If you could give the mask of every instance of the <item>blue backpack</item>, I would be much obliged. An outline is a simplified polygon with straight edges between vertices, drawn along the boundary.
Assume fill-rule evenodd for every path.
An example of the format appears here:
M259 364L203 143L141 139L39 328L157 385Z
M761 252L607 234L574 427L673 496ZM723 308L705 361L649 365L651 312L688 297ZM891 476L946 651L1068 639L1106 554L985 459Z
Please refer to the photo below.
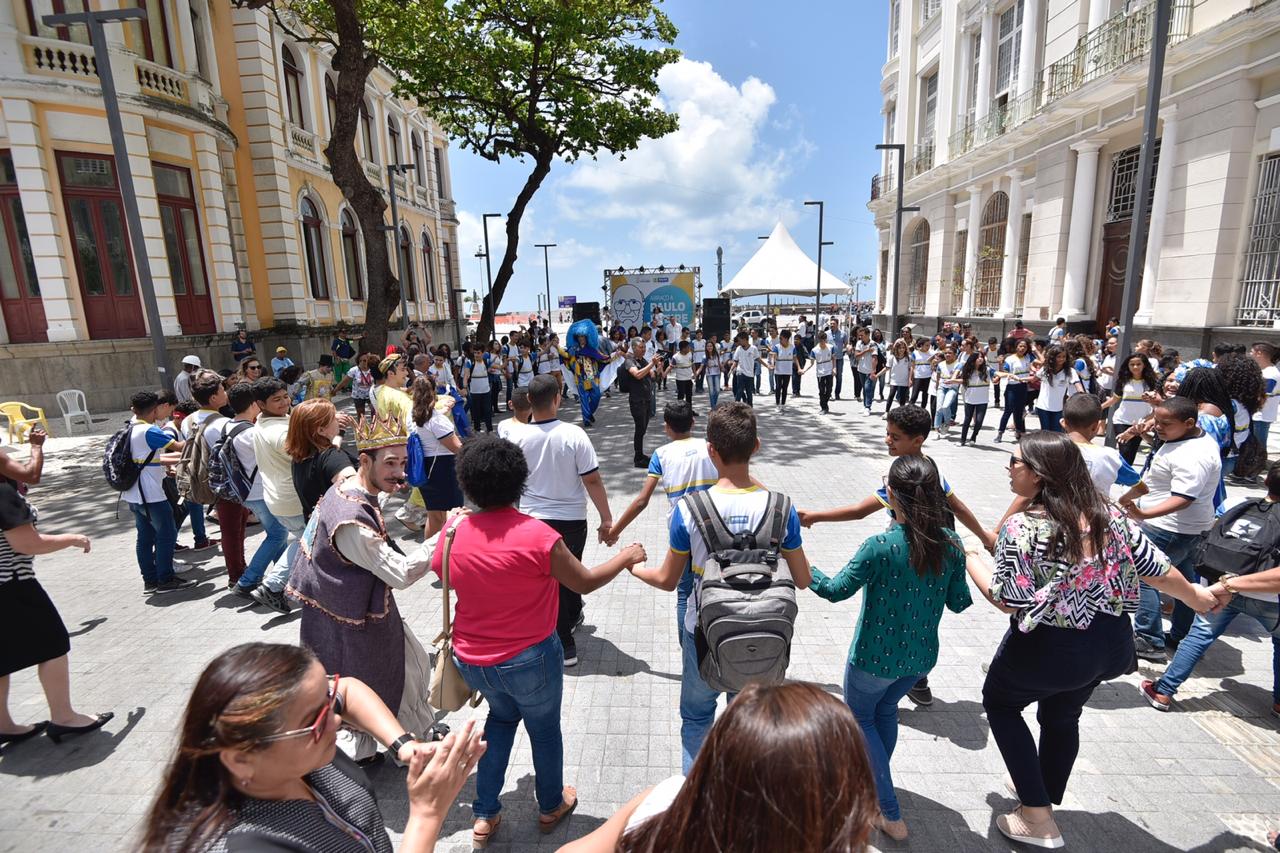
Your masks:
M406 480L409 486L416 488L420 488L426 485L429 473L426 464L423 446L420 436L415 431L410 434L407 444Z

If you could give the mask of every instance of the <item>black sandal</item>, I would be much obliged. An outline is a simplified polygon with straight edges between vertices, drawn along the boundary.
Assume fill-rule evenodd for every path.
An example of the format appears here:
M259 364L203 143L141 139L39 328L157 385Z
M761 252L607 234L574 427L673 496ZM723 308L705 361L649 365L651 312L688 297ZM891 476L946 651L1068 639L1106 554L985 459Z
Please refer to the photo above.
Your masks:
M49 721L43 721L33 725L31 730L24 732L8 734L0 734L0 746L6 746L22 742L35 737L43 733L50 725Z
M114 712L106 712L96 716L94 722L80 727L63 726L51 723L46 727L45 732L54 743L61 743L63 738L88 733L99 729L114 717Z

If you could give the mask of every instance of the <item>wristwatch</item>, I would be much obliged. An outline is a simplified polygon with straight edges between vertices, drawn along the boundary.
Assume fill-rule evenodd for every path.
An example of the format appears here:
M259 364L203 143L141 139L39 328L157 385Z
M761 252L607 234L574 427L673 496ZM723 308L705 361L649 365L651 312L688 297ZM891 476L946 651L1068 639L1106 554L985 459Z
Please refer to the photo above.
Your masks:
M1233 589L1230 585L1230 579L1238 576L1234 574L1226 573L1219 578L1218 582L1223 588L1225 590L1233 595L1238 594L1237 590Z
M418 741L417 736L410 732L405 732L388 745L387 750L393 755L398 755L399 752L406 744Z

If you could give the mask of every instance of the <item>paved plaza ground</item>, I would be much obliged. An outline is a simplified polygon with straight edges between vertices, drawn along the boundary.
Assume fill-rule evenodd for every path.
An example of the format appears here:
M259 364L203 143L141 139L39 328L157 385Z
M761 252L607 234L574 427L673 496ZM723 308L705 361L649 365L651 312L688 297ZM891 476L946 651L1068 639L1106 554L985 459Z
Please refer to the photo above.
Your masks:
M0 755L0 851L107 851L135 849L137 830L170 753L187 695L202 666L228 646L252 640L297 641L299 617L270 614L228 594L220 554L210 553L198 564L200 585L183 593L145 598L133 554L132 519L100 477L102 436L51 439L45 479L32 493L46 531L82 531L94 538L91 555L67 551L37 559L36 569L72 633L73 696L79 710L117 714L103 731L57 745L41 737ZM1129 852L1259 850L1267 827L1280 825L1280 722L1270 716L1271 644L1256 624L1242 618L1187 682L1174 713L1160 714L1145 705L1137 683L1158 668L1101 686L1083 714L1081 755L1058 819L1071 850ZM635 793L679 771L678 696L680 665L674 622L674 598L624 575L587 599L586 623L577 638L581 664L566 672L564 697L565 779L581 793L578 811L551 836L537 834L529 742L520 734L503 791L504 823L490 848L498 852L549 850L598 826ZM990 659L1008 621L982 600L964 613L943 616L940 661L931 678L937 702L919 711L904 700L894 772L911 839L901 846L877 837L883 851L988 851L1012 849L994 827L994 816L1015 805L1003 788L1004 769L981 709L982 662ZM882 441L884 419L865 417L852 401L834 402L831 417L818 416L812 376L805 376L805 396L775 413L771 394L758 397L762 447L753 471L763 483L790 494L798 507L835 507L878 489L889 464ZM803 592L790 675L839 693L860 599L834 606ZM998 520L1010 498L1003 466L1011 446L992 444L993 409L980 447L931 440L926 446L958 493L987 525ZM638 489L644 473L629 467L631 426L624 399L606 400L593 435L616 518ZM840 568L864 538L885 526L883 515L857 522L804 531L809 560L830 573ZM397 595L401 610L420 638L428 642L439 630L440 594L429 578ZM386 764L371 770L385 818L397 837L408 815L402 771ZM658 497L623 539L643 541L653 563L665 552L665 501ZM48 717L33 670L13 677L11 705L15 718L30 722ZM468 782L448 820L438 850L468 851L473 784ZM591 542L585 557L590 566L610 550ZM658 422L650 430L649 450L662 438Z

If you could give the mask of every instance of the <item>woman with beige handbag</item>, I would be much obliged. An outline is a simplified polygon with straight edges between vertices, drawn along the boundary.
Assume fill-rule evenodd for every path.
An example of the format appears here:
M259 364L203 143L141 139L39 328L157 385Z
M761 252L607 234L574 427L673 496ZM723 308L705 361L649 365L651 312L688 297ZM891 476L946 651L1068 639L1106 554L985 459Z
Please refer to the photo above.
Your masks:
M540 832L549 833L578 805L576 789L563 785L563 743L560 715L563 686L563 652L556 630L560 583L581 594L592 592L647 558L642 546L634 543L592 570L574 558L555 529L515 509L529 473L523 452L511 442L493 437L478 437L465 443L457 459L457 474L464 494L479 509L470 515L446 523L444 544L433 557L432 570L441 576L445 591L445 628L438 648L451 650L457 673L448 672L445 653L438 657L432 681L432 704L441 708L460 708L474 690L490 705L484 731L488 747L478 766L472 846L485 848L500 825L500 794L518 723L523 721L532 747ZM448 589L457 590L457 608L451 623L448 617ZM460 675L466 687L458 687L455 676Z

